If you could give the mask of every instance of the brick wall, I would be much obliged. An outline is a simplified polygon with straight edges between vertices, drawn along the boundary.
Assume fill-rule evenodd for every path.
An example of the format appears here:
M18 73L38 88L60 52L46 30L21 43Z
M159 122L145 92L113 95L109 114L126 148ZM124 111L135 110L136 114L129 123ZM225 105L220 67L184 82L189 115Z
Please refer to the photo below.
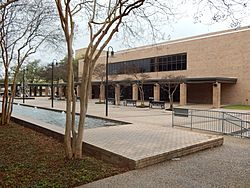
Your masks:
M205 35L178 40L168 42L156 45L141 47L115 53L114 58L110 58L110 63L146 58L165 55L174 54L185 52L187 53L187 70L180 71L158 72L148 73L152 79L159 79L168 74L179 75L183 75L187 77L237 77L237 83L234 85L222 84L222 103L245 103L246 99L250 100L250 86L249 82L250 78L249 74L250 68L250 28L246 27L239 29L213 33ZM105 63L105 56L99 57L98 63ZM116 80L121 80L127 77L126 75L119 75Z

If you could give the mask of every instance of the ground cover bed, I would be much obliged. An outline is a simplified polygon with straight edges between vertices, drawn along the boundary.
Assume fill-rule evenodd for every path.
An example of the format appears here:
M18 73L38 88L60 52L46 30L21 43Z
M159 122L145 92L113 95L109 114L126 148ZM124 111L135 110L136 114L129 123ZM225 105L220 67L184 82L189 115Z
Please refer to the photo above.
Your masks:
M222 108L229 109L243 110L250 110L250 105L227 105L229 106L225 106Z
M8 126L0 126L0 187L74 187L117 174L124 172L128 169L119 168L89 156L85 156L80 160L69 160L65 159L64 154L63 144L52 138L36 132L30 129L21 126L15 123L12 123Z

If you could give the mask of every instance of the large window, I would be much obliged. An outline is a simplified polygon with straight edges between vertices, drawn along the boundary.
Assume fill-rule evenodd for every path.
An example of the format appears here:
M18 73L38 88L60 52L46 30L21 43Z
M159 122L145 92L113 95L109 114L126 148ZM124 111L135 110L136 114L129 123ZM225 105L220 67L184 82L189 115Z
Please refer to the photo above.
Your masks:
M186 70L187 68L187 57L186 53L182 54L170 55L158 57L157 59L158 71L171 71L182 70Z
M129 72L127 71L134 69L133 71L140 72L148 72L167 71L186 70L187 68L187 54L185 53L181 53L183 54L179 54L169 55L157 57L142 59L121 62L109 64L109 74L125 74Z

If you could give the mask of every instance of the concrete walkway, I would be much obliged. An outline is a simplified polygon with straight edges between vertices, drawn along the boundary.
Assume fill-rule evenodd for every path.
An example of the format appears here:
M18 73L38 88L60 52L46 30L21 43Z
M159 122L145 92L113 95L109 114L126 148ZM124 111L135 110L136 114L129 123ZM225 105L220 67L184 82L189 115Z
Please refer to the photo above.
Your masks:
M83 188L197 188L250 188L250 139L242 139L226 136L224 136L224 142L223 146L183 157L178 160L172 160L164 162L141 169L131 171L118 175L104 179L86 185L80 186Z

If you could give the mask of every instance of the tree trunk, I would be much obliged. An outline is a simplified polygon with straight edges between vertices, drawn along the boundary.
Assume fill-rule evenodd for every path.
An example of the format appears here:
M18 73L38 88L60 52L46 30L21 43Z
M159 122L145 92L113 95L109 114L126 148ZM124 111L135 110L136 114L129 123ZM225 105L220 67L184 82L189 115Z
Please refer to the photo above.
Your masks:
M67 91L66 110L66 117L65 134L64 139L65 153L67 158L71 159L73 156L72 146L71 139L72 118L71 114L71 110L72 88L72 70L71 72L72 67L73 53L72 45L72 41L70 37L68 36L66 39L67 43L68 53L67 72L68 77L67 86Z
M141 96L141 106L144 106L144 93L142 89Z
M99 92L99 103L103 102L102 101L102 100L101 97L102 99L101 93L101 89L102 85L100 83Z
M8 99L8 88L9 84L8 77L8 71L5 71L4 84L4 91L2 105L2 110L1 121L1 125L6 125L7 123L7 115Z
M16 76L14 76L11 91L11 96L9 98L7 112L6 120L6 124L9 124L10 122L11 116L13 109L13 104L16 91Z
M78 133L76 143L76 150L75 157L77 158L81 158L82 156L82 145L84 128L87 110L88 102L89 97L88 97L90 85L91 83L91 65L90 67L91 60L86 56L85 55L83 71L82 76L83 74L82 79L80 90L80 114L78 128Z
M8 87L9 87L8 73L7 68L5 72L4 85L4 94L2 104L2 114L1 125L8 125L10 122L11 116L13 109L13 105L14 99L16 92L16 81L17 75L19 71L20 67L19 65L23 64L21 63L17 63L19 64L16 68L12 84L11 91L10 96L9 93Z
M86 116L87 108L85 102L81 102L80 107L81 108L80 113L80 119L78 127L78 132L76 141L76 145L75 158L82 158L82 149L83 135L84 127Z
M139 89L141 101L141 106L144 106L144 95L143 86L139 86Z
M75 128L75 122L76 106L76 96L75 91L74 78L73 65L73 63L71 67L72 79L72 86L71 90L72 96L72 112L71 116L72 120L72 125L71 129L72 133L72 149L73 155L75 154L76 150L76 144L77 134Z
M170 107L170 110L173 110L173 95L171 93L169 96L170 105L169 109Z

